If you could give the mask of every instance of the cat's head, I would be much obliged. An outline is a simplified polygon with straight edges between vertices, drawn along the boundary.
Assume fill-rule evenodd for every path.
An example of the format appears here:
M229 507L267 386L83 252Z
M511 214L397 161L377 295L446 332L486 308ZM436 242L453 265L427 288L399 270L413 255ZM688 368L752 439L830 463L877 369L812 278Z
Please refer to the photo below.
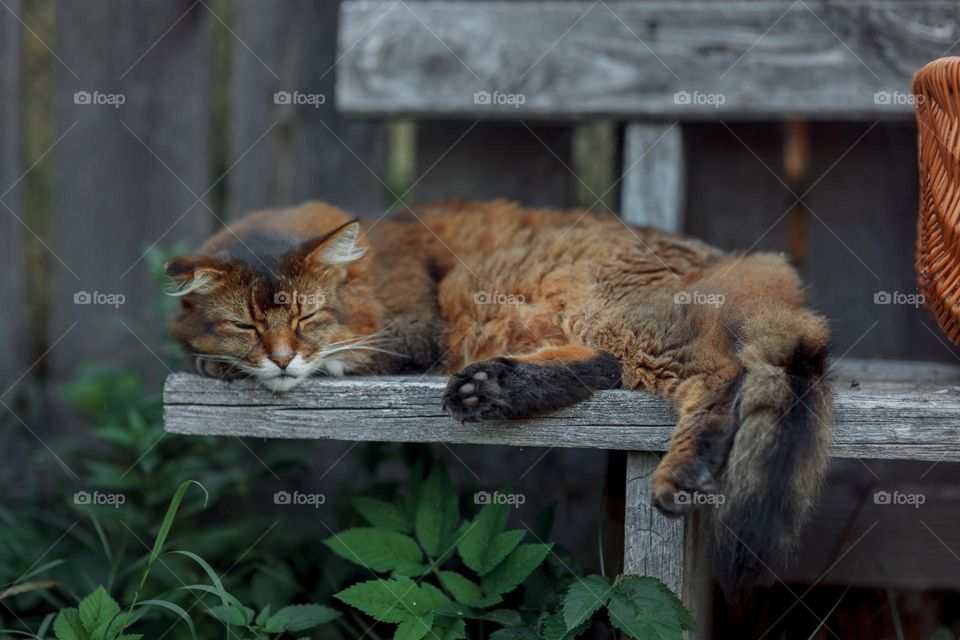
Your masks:
M363 367L374 351L378 332L382 327L380 313L365 278L365 249L357 221L342 225L326 235L297 244L276 246L268 250L256 250L238 238L238 249L209 255L179 257L166 264L166 273L172 280L171 294L180 297L181 307L171 322L172 333L192 357L252 376L273 391L287 391L309 376L318 373L338 376ZM249 244L270 244L266 239L249 239Z

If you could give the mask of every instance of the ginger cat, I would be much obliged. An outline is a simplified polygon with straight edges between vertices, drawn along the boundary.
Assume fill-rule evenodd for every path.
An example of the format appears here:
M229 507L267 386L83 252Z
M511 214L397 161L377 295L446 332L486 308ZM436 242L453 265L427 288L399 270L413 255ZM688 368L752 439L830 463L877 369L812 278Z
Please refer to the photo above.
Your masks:
M528 416L576 403L596 390L618 387L656 392L670 399L680 415L670 446L652 480L652 502L667 515L680 515L700 504L677 496L722 492L725 498L713 517L713 561L718 579L727 595L741 594L764 582L793 548L825 475L832 403L825 374L829 338L825 320L804 308L804 290L795 271L779 255L726 255L700 242L644 228L629 228L614 216L524 207L500 200L486 203L444 202L427 204L400 218L367 225L324 203L253 213L210 238L196 256L175 258L166 269L183 304L172 322L173 334L207 376L252 376L273 391L288 391L308 376L443 371L451 375L441 404L456 420L481 421Z

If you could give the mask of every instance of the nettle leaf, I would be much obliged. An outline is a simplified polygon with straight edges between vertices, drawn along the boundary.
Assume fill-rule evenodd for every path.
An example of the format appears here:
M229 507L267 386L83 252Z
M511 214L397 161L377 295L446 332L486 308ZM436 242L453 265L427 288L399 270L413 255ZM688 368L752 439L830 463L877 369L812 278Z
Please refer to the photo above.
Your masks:
M98 586L96 590L79 603L79 618L84 628L91 634L99 627L106 624L120 611L120 607L110 596L102 586Z
M209 608L208 612L219 621L232 626L246 626L251 624L254 620L255 616L255 612L248 607L239 607L231 604L229 605L217 605Z
M352 503L360 515L373 526L405 533L411 532L413 527L410 521L400 508L386 501L366 496L353 497Z
M58 640L90 640L89 632L85 629L81 621L78 608L67 608L60 611L53 624L54 633Z
M524 533L520 531L505 532L509 511L509 504L488 504L483 507L459 540L457 549L466 566L481 576L489 572L513 550L523 537Z
M437 614L446 617L460 619L473 619L493 622L505 626L513 626L521 624L522 620L519 613L516 611L505 609L500 609L487 612L481 609L458 603L449 602L439 606L436 610Z
M408 536L394 531L372 528L353 528L334 535L323 541L335 554L353 563L377 572L388 572L401 567L408 567L412 564L419 564L423 558L422 552L416 542Z
M481 579L481 586L485 594L492 595L500 595L510 592L522 583L542 562L552 547L552 544L525 544L519 546L512 552L492 571Z
M436 465L424 483L421 491L415 519L415 531L417 539L429 557L435 558L448 551L459 519L457 497L446 469L441 465Z
M127 613L118 613L96 628L91 634L94 640L113 640L119 637L121 633L126 626L127 622Z
M599 575L589 575L577 580L570 587L564 600L562 615L565 624L564 631L574 629L590 619L594 613L606 604L611 595L611 583L606 577Z
M434 622L434 614L430 613L423 617L411 618L399 624L395 632L394 640L420 640L428 634L433 626Z
M440 590L433 586L425 583L418 585L408 577L395 576L387 580L374 580L354 585L338 593L334 597L382 622L402 623L412 618L421 618L432 613L449 600Z
M271 615L271 605L267 604L257 615L255 619L255 624L262 626L266 624L269 619Z
M271 619L282 617L286 620L281 629L290 632L298 632L331 622L342 615L337 611L329 607L315 604L290 605L279 610Z
M464 620L438 616L430 632L429 640L464 640L466 637L466 626Z
M518 626L516 627L506 627L496 630L489 636L489 640L540 640L540 634L534 629L527 627Z
M542 633L543 640L572 640L584 632L592 622L591 618L587 618L584 622L573 628L568 630L565 623L563 613L559 612L547 617L544 623Z
M480 586L458 573L451 571L442 571L440 574L440 580L443 585L451 594L457 602L474 606L483 599L483 595Z
M696 631L697 627L690 614L683 607L679 600L662 582L651 577L629 576L619 581L613 588L607 607L611 623L627 635L638 640L682 640L684 630Z

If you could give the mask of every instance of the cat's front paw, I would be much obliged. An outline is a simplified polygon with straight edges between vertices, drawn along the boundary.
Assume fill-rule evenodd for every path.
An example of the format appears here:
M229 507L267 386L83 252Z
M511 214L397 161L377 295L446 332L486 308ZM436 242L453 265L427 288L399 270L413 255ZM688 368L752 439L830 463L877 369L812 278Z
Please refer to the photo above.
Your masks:
M716 503L716 495L719 489L713 474L706 462L696 456L677 464L665 457L654 473L651 484L651 503L666 516L678 517L712 503Z
M509 392L504 383L504 377L513 366L506 360L493 360L473 364L451 376L444 394L442 408L454 418L463 422L470 422L486 420L498 420L510 417L514 414L509 399Z
M200 356L195 359L195 365L197 372L204 376L224 380L232 380L243 376L243 373L228 363L223 362Z

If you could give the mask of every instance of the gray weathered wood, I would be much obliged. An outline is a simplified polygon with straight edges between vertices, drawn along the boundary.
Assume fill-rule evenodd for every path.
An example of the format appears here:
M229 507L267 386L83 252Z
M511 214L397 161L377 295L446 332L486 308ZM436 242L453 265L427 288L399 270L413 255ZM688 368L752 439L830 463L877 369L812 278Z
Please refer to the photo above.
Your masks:
M63 137L50 155L53 161L50 215L50 268L48 342L63 339L48 355L50 373L57 382L74 374L78 363L91 361L140 366L159 375L167 372L143 343L156 350L164 331L164 319L153 302L160 296L160 283L141 256L151 244L169 249L177 242L195 244L213 228L208 211L196 200L209 189L209 99L210 15L203 5L183 0L159 3L139 0L113 4L58 0L55 11L57 40L52 47L62 62L55 61L55 137ZM124 295L123 304L74 304L78 292ZM77 103L75 92L104 95L120 94L124 101L121 105Z
M829 2L825 1L691 2L450 2L359 0L343 4L338 104L348 112L366 114L405 114L508 118L572 118L610 114L632 117L706 119L807 117L812 118L912 118L913 107L905 98L912 72L930 60L942 56L960 36L960 7L955 3L932 0L913 2ZM491 94L491 100L474 97L480 90Z
M22 3L18 0L14 0L6 9L0 8L0 131L0 199L7 207L0 205L0 250L4 267L0 272L0 299L5 300L4 311L0 316L0 395L25 372L28 365L28 351L29 341L27 318L28 314L25 245L26 231L17 218L24 219L22 182L17 183L24 168L21 163L21 138L22 74L21 42L22 26L12 14L20 15ZM10 397L0 398L10 403Z
M339 73L336 46L339 1L291 0L280 6L255 0L239 0L234 8L236 39L229 35L232 54L229 94L230 121L227 166L236 164L227 177L227 212L232 218L257 209L296 204L313 198L327 201L357 214L380 215L389 203L387 190L378 179L385 179L384 166L385 126L379 123L351 122L336 112L334 97L335 76ZM323 104L275 104L274 95L278 92L323 95Z
M667 518L652 505L649 498L650 482L653 474L660 461L659 456L649 452L632 452L627 454L627 484L625 524L624 573L657 577L675 593L682 594L684 587L684 576L685 520L678 518Z
M649 226L673 233L682 233L684 221L685 162L683 146L682 125L675 123L664 124L631 123L627 125L624 132L623 175L621 198L621 216L630 223L642 226Z
M661 451L667 447L675 416L665 400L649 394L619 390L603 392L576 406L529 420L459 425L440 411L440 397L446 381L438 377L416 377L319 379L307 381L290 394L275 395L247 380L227 382L204 379L189 373L169 376L165 389L165 424L168 431L189 434L375 441L466 443ZM853 363L839 363L836 384L837 405L833 453L836 457L948 460L960 460L960 368L922 363Z
M649 499L650 481L660 459L656 454L648 452L631 452L627 454L626 494L624 531L624 574L656 576L675 593L680 595L702 630L700 634L688 634L687 638L708 638L711 615L712 583L709 573L709 563L706 553L706 544L709 534L705 527L705 521L698 512L682 519L667 518L653 507Z

